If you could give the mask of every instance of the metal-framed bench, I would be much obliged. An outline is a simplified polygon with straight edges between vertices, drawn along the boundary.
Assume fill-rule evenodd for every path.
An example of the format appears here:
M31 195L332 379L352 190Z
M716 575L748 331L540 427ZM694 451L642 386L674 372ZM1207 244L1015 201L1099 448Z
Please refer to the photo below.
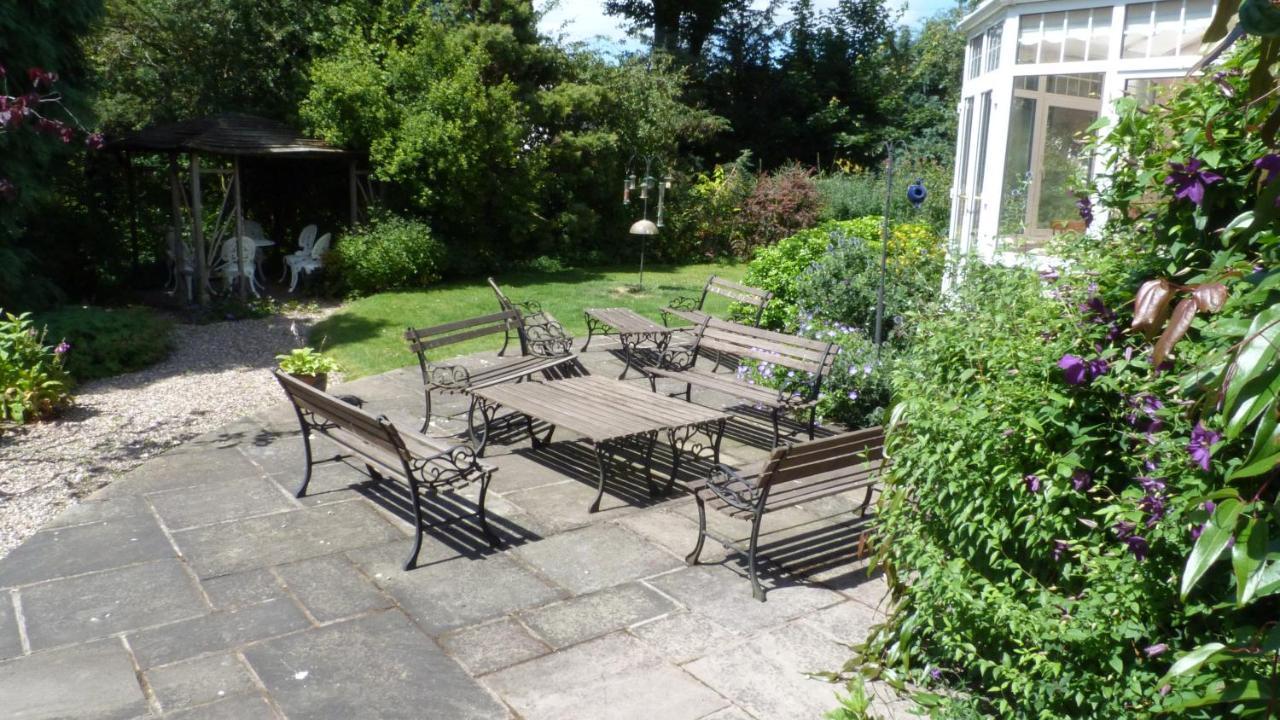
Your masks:
M672 299L667 307L662 308L661 313L663 324L667 326L671 317L679 317L695 326L711 316L703 310L708 294L714 293L755 308L751 325L759 327L765 307L774 295L770 292L736 283L712 274L706 282L700 296L696 298L684 296Z
M425 432L430 423L433 392L460 393L501 383L518 381L539 373L549 378L587 374L571 351L571 339L564 337L528 337L520 326L521 316L517 310L511 309L502 312L419 329L408 328L404 336L411 350L417 355L424 384L425 411L424 422L420 432ZM503 358L483 367L469 369L463 365L429 361L426 355L430 350L493 334L518 333L527 354L517 357Z
M351 456L363 462L372 480L397 480L407 485L411 497L416 531L414 544L403 569L408 570L415 566L427 526L424 514L425 496L460 488L475 482L481 483L476 517L490 545L496 547L498 540L488 527L485 511L485 499L494 468L480 462L474 450L465 445L447 446L420 434L399 430L383 415L375 417L354 405L315 388L274 369L273 374L292 403L299 421L304 444L305 466L303 479L295 492L296 497L304 497L311 479L313 466L326 460L315 461L312 450L312 434L323 435L347 451L327 460L338 460Z
M696 327L692 346L669 348L662 353L656 365L643 367L656 393L658 379L663 378L685 383L684 399L691 400L692 386L723 392L769 410L772 423L774 447L780 442L779 420L783 413L809 411L808 438L813 440L816 417L816 407L824 376L830 373L839 350L835 344L771 331L707 317ZM735 374L713 372L722 354L764 362L796 371L803 389L798 391L779 390L751 383ZM696 367L699 356L711 351L717 355L711 370Z
M752 526L748 551L748 567L753 596L763 602L766 596L757 578L756 553L762 518L768 512L865 487L867 492L859 510L864 517L884 462L884 427L876 426L816 440L775 448L762 465L740 471L719 463L706 479L689 483L687 487L695 495L699 516L699 532L695 548L686 558L686 564L693 565L697 563L706 538L711 536L727 547L735 547L732 541L712 536L707 529L706 506L735 518L751 520Z
M520 342L522 354L552 354L545 351L546 346L554 344L569 347L572 342L572 337L568 336L563 327L549 312L545 311L537 301L531 300L520 302L512 301L502 290L493 277L488 277L487 281L497 298L501 311L516 311L519 322L515 329ZM512 331L508 330L504 335L504 343L497 355L504 356L510 342Z

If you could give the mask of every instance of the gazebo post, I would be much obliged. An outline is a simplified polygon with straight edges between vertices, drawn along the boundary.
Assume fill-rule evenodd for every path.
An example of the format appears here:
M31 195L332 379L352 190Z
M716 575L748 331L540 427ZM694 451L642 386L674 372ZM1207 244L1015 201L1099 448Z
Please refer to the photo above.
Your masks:
M203 231L203 221L202 198L200 170L200 161L197 153L190 152L191 192L192 231L193 245L196 258L193 263L198 291L199 304L203 306L208 303L208 293L207 289L208 275L208 265L206 261L207 256Z
M356 161L353 157L349 163L349 188L350 222L353 227L359 222L358 199L358 181L356 165Z
M172 250L175 260L175 274L179 279L176 289L184 300L184 304L190 304L192 299L185 290L185 284L181 282L180 275L185 263L185 245L181 241L180 234L182 230L182 209L181 188L179 180L177 153L170 153L169 162L173 240Z
M240 163L239 155L235 155L233 159L233 179L234 201L236 220L236 236L234 246L236 250L237 276L239 285L238 294L241 301L247 300L246 279L243 275L244 264L241 255L242 249L241 240L244 236L244 220L242 204ZM252 278L247 280L252 283Z

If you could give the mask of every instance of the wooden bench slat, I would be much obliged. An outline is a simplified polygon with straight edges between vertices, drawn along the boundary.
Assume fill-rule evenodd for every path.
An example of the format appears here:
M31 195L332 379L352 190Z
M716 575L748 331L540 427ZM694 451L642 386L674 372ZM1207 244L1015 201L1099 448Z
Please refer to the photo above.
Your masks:
M743 302L758 306L762 302L772 298L772 293L765 290L748 286L717 276L712 276L708 284L708 289L717 292L723 289L731 290L748 296Z
M409 335L426 336L432 336L467 328L478 325L497 323L506 323L515 319L516 312L512 311L503 311L498 313L470 318L425 328L406 331L406 339L414 339Z
M818 363L830 356L831 343L823 344L821 348L812 348L798 344L784 342L768 338L751 337L731 330L719 327L708 327L703 335L703 339L713 339L722 343L742 346L747 349L756 349Z
M698 342L701 349L731 354L739 358L748 358L762 362L767 362L803 372L810 373L816 373L823 368L818 363L809 360L767 353L742 344L729 343L705 336Z
M411 349L415 352L422 352L439 347L445 346L488 335L505 332L507 328L506 324L488 326L451 334L443 337L434 337L429 340L419 340L411 343Z
M771 407L779 407L783 405L779 399L777 391L767 388L749 385L737 380L730 373L713 373L700 368L682 371L672 371L655 368L646 368L647 373L680 382L687 382L708 389L721 391L734 396Z
M749 337L758 338L762 340L780 342L787 345L794 345L813 350L822 351L829 343L821 341L771 330L744 325L712 317L708 323L708 329L716 329L729 330Z

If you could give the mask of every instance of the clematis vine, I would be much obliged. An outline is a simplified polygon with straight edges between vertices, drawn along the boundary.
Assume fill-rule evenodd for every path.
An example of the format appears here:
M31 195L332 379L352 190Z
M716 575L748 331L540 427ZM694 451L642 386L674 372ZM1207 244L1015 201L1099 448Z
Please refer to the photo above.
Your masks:
M1087 361L1081 357L1071 354L1067 354L1062 357L1058 363L1058 367L1063 370L1064 380L1071 385L1080 385L1089 383L1094 379L1108 373L1109 365L1105 359L1099 358Z
M1092 225L1094 219L1092 201L1086 194L1080 197L1076 202L1076 206L1080 216L1084 223L1086 228Z
M1033 493L1037 493L1041 491L1042 487L1041 480L1036 474L1029 474L1024 477L1024 482L1028 490Z
M1185 164L1169 162L1172 172L1165 178L1165 185L1175 187L1175 199L1187 199L1197 206L1202 206L1204 199L1205 191L1208 186L1224 180L1222 176L1209 170L1201 170L1203 163L1197 158L1192 158Z
M1264 182L1264 186L1268 186L1274 182L1280 175L1280 155L1276 154L1268 154L1254 161L1254 165L1259 171L1267 173Z
M1187 448L1192 460L1204 471L1208 471L1210 467L1212 446L1222 438L1221 434L1207 429L1198 421L1194 427Z
M1071 478L1072 487L1077 491L1083 492L1089 490L1093 485L1093 477L1091 472L1083 469L1077 469L1072 473Z

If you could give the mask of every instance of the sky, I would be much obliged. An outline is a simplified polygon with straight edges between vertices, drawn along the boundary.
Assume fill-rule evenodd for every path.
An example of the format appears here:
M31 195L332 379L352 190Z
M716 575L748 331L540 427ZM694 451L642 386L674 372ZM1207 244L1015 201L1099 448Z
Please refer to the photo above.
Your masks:
M557 3L543 19L540 25L542 31L554 37L563 33L569 41L583 41L606 48L634 50L640 49L640 44L622 29L620 19L606 15L603 10L604 0L535 0L538 7L543 8L553 2ZM904 7L902 23L915 26L925 18L940 10L954 5L955 0L888 0L889 7ZM815 0L815 7L820 11L835 5L837 0ZM777 16L778 23L786 22L790 15L784 11ZM767 6L767 0L752 0L759 7Z

